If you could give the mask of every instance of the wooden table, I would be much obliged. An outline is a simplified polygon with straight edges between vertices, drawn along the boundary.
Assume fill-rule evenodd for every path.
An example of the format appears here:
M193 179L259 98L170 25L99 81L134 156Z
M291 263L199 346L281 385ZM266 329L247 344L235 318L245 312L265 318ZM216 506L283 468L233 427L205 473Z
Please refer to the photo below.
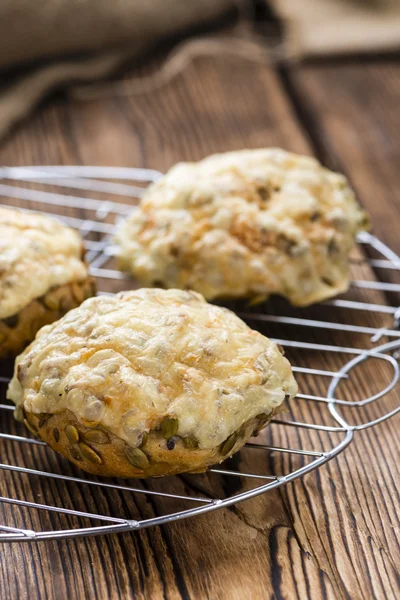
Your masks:
M399 575L399 418L394 419L358 435L349 449L332 462L297 482L232 508L161 527L124 535L32 544L0 545L0 598L53 599L112 598L254 600L270 598L359 599L400 598ZM149 93L80 101L64 97L47 104L0 146L0 163L10 165L49 164L86 164L150 167L163 170L181 159L198 159L210 153L246 147L279 146L295 152L314 154L327 166L347 173L361 201L372 215L375 232L400 254L398 227L400 223L399 176L400 145L399 90L400 65L397 59L344 61L286 68L223 55L196 59L168 83ZM139 500L141 514L153 514L157 507ZM368 377L378 377L378 366L371 365ZM89 506L96 498L83 499ZM375 416L374 408L366 416Z

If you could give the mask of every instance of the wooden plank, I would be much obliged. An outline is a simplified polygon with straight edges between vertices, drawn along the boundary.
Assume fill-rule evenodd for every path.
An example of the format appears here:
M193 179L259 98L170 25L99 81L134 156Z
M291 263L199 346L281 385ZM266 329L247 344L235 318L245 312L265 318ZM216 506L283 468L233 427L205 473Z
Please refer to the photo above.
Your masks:
M398 444L395 421L361 434L343 456L302 480L231 508L165 526L117 536L23 545L3 545L0 557L0 597L37 598L205 598L346 598L397 597L398 517L396 510L398 471L393 450ZM0 164L90 164L128 166L146 166L163 170L180 159L197 159L212 152L247 147L278 145L297 152L311 153L312 147L278 75L269 67L223 57L197 60L172 82L149 95L102 99L85 103L59 101L48 106L0 148ZM91 511L147 519L173 507L171 501L117 492L101 493L29 477L0 473L2 488L12 495ZM205 475L147 482L149 488L181 493L230 494L248 489L250 484ZM79 475L79 471L47 450L2 442L2 460ZM255 456L247 454L233 460L234 468L283 474L303 461L280 454ZM328 444L330 435L271 427L264 438L276 445L314 446ZM344 357L316 355L295 349L289 356L302 364L337 369ZM324 332L263 325L263 332L317 342L328 341ZM323 407L300 401L293 407L296 418L331 423ZM390 325L389 318L343 311L336 318L371 326ZM59 517L43 514L39 517L18 511L19 524L45 527L60 526ZM338 332L328 339L331 343L368 345L367 337ZM345 396L368 391L369 383L365 371L357 373ZM300 375L301 386L321 395L327 388L323 380ZM389 372L379 364L370 364L368 377L381 386ZM325 306L305 313L329 318L332 314ZM382 295L359 292L356 297L382 302ZM366 409L364 418L375 418L379 411L375 406ZM386 409L399 400L397 392L385 403ZM1 507L3 519L10 518L11 507ZM282 303L272 303L267 310L282 310ZM357 267L354 273L366 275L366 267ZM9 418L7 428L18 431Z
M360 60L305 66L288 71L286 77L294 103L301 107L300 118L307 128L316 148L328 165L346 172L355 187L362 202L372 216L374 231L399 254L400 242L396 225L400 217L399 182L399 148L400 122L398 109L400 66L397 60Z

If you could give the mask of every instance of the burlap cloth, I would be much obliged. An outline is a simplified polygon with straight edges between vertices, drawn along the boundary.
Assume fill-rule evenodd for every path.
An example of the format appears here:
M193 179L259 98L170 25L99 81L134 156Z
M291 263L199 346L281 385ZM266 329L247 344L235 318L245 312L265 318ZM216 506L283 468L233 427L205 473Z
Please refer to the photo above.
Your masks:
M160 41L189 31L194 27L207 27L239 6L255 7L253 0L0 0L0 138L51 90L73 83L88 82L103 78L125 63L131 63ZM286 56L297 58L400 49L400 0L263 0L271 3L276 13L284 22L284 40L283 51Z
M50 91L71 82L88 81L99 79L109 74L124 62L133 60L144 54L154 43L185 32L194 27L207 26L235 8L235 0L0 0L0 137ZM15 67L21 65L21 71L15 75Z

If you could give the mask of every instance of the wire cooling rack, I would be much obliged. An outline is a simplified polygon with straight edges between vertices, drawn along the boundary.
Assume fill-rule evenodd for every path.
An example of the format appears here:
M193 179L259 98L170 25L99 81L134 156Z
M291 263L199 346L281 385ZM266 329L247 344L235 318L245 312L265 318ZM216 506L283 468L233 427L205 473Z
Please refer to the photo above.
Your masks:
M245 320L283 346L298 379L300 391L282 418L274 419L271 425L233 457L202 475L185 475L149 480L112 480L89 476L55 453L41 441L28 437L26 429L12 419L13 407L4 399L11 365L7 365L0 379L2 393L0 437L1 456L0 497L0 541L31 541L132 531L204 513L248 499L293 481L331 460L349 445L357 432L385 421L400 410L394 403L394 389L400 377L397 354L400 348L400 311L398 304L400 259L374 235L365 232L359 235L359 246L351 257L354 276L349 292L341 297L309 309L295 310L280 299L255 307L236 302L230 306ZM5 205L52 214L80 232L85 241L91 273L97 278L100 293L110 293L135 287L134 282L115 269L113 239L116 224L133 210L145 187L161 175L157 171L133 168L44 166L34 167L0 168L0 192ZM372 378L366 376L369 366L377 360L380 366Z

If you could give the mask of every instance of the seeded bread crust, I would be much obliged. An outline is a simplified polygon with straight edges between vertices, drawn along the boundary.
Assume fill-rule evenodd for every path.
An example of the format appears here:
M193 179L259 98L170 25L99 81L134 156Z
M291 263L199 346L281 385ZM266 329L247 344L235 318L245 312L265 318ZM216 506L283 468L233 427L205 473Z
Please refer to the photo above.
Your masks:
M76 307L85 299L95 294L94 280L88 275L88 268L84 258L85 251L81 237L77 232L50 217L30 211L22 211L11 208L0 207L0 359L16 356L28 344L33 340L38 330L43 326L60 318L69 310Z
M303 306L324 300L347 290L349 283L348 255L354 245L357 232L368 227L367 215L361 210L345 177L330 171L313 158L292 154L276 148L232 152L214 155L196 163L181 163L175 166L161 179L149 187L143 196L139 206L120 227L116 239L119 249L119 265L122 270L130 273L144 286L191 289L203 294L207 299L247 297L265 299L272 294L283 295L294 305Z
M202 473L210 466L221 462L240 450L249 438L258 434L281 409L277 408L268 415L263 414L243 424L238 431L231 435L222 444L210 449L191 448L186 445L187 441L177 436L166 439L161 429L151 431L139 448L133 448L120 438L101 427L87 427L69 410L54 415L46 413L37 415L16 409L16 414L34 435L48 444L57 452L82 469L92 474L109 477L134 478L160 477L182 473Z
M16 356L33 340L40 328L59 319L70 310L80 305L83 301L96 294L96 286L93 278L89 276L86 280L53 288L43 296L32 301L19 312L4 319L0 319L0 360Z
M176 290L142 289L88 299L58 321L41 329L35 340L17 359L7 395L16 404L15 417L56 450L89 472L108 476L143 477L202 471L234 453L281 408L285 398L295 396L297 388L289 363L275 344L249 327L231 311L209 304L198 293Z

